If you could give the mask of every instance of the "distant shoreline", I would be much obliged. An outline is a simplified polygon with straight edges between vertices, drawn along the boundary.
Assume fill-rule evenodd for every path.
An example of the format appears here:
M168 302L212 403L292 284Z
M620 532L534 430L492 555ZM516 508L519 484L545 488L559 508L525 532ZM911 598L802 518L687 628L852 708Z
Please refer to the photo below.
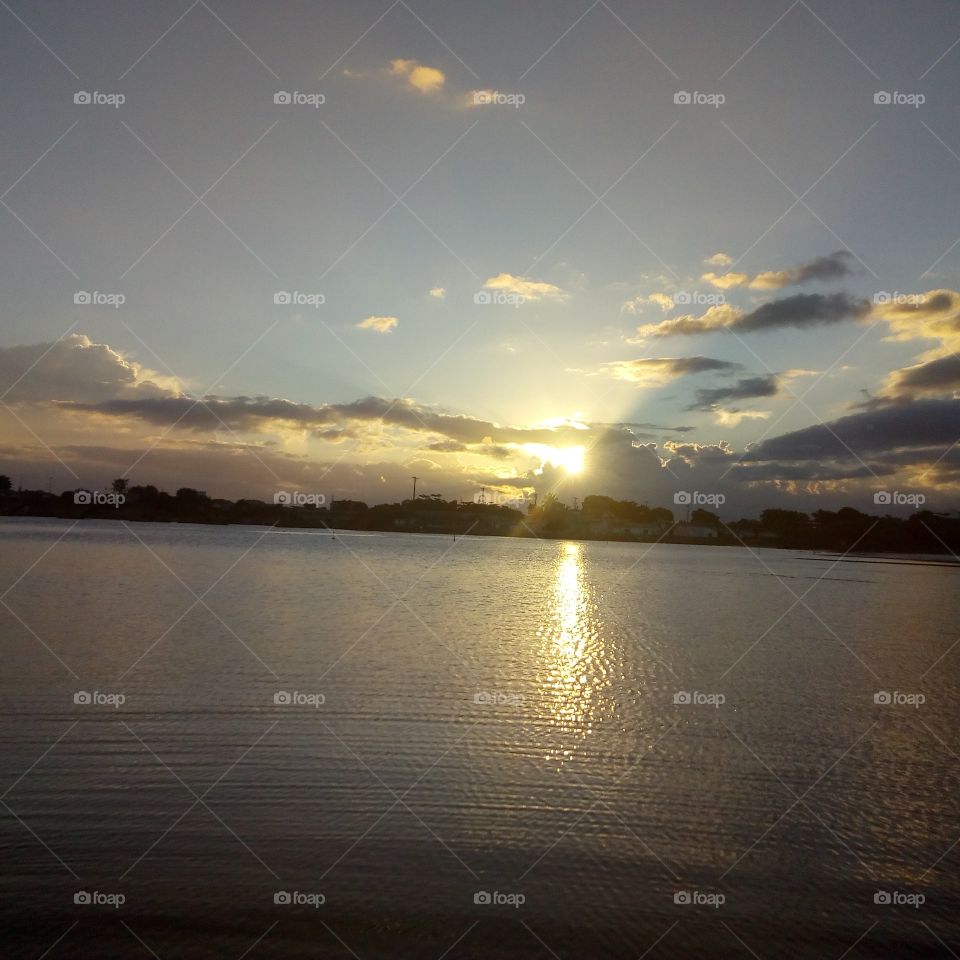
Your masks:
M94 512L81 517L58 514L0 515L0 520L56 519L75 523L83 520L211 527L248 527L287 532L313 533L328 539L340 536L374 536L383 534L406 536L427 536L445 538L488 538L523 540L619 543L652 545L661 544L686 546L732 547L743 549L773 549L793 552L818 553L815 548L793 546L774 543L746 543L729 536L703 540L665 537L648 539L555 534L526 532L444 532L402 529L363 528L289 523L284 524L253 521L242 522L193 519L147 519ZM960 568L960 558L950 559L950 554L934 555L919 551L915 554L877 555L875 551L861 553L854 550L847 553L823 553L798 558L813 561Z
M743 518L728 522L709 510L681 505L681 519L670 509L590 494L572 508L550 495L528 505L445 500L434 494L394 503L373 504L350 500L276 493L272 502L253 499L230 500L212 497L202 490L181 487L173 495L150 485L130 485L119 477L110 491L68 490L58 494L37 490L10 490L8 477L6 487L0 486L0 516L191 524L330 531L424 534L451 537L496 536L501 538L743 547L814 551L841 558L850 555L879 562L896 562L897 556L950 565L960 554L960 516L921 510L907 518L870 515L851 507L807 513L786 509L764 509L758 518Z

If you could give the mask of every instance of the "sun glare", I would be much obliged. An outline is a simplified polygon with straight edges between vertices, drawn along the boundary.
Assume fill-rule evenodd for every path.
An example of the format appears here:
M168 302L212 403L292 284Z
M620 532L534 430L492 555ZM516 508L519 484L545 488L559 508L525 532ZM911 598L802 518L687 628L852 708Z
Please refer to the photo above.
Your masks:
M582 473L584 469L586 448L582 446L560 447L538 444L529 444L525 447L535 455L542 459L541 468L547 464L561 468L566 472L573 475Z

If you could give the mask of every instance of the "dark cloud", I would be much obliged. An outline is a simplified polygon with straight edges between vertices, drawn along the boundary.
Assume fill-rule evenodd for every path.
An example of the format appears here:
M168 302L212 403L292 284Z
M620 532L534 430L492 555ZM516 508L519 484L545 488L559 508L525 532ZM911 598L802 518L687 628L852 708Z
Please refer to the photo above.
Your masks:
M636 383L644 387L665 383L683 376L712 372L730 373L741 368L741 364L704 356L692 356L690 357L652 357L613 361L602 364L602 369L614 377Z
M858 319L870 313L871 306L868 300L855 298L845 292L828 295L818 294L799 294L764 304L753 311L745 314L731 324L730 328L747 332L784 328L802 329L811 327L834 324L850 319Z
M57 342L0 348L0 393L7 403L24 403L50 401L78 401L97 403L122 395L135 396L159 395L165 392L149 378L155 375L128 360L107 345L95 343L83 334L72 334Z
M895 371L890 377L888 389L893 396L902 397L943 394L955 390L960 390L960 357L951 354L925 363Z
M872 309L870 301L842 292L832 294L798 294L765 303L752 311L744 312L728 304L723 304L711 307L701 316L686 315L639 327L634 343L648 337L660 338L673 335L692 335L723 330L746 332L768 331L778 329L802 329L835 324L852 319L863 319Z
M734 385L726 387L700 389L696 391L696 401L685 409L712 411L723 405L735 401L755 398L776 396L779 391L779 378L772 374L768 376L739 379Z
M868 480L895 474L898 468L880 463L848 467L829 464L822 464L812 460L799 463L786 463L738 464L732 471L737 480L746 483L820 482L831 481Z
M694 431L696 428L690 425L665 425L648 422L642 422L623 421L610 423L598 422L590 424L592 427L601 428L605 427L610 428L625 428L630 430L636 434L636 431L655 431L661 433L686 433Z
M732 371L740 368L741 364L699 355L690 357L668 358L645 358L626 361L621 361L623 365L634 369L641 374L647 371L661 371L668 375L676 377L710 371Z
M920 447L939 447L942 454L960 438L960 400L948 399L930 400L881 405L823 424L809 427L766 440L744 454L743 461L780 461L831 460L846 461L883 455L886 462L900 462L899 451Z
M763 288L777 288L804 284L812 282L827 282L845 278L854 274L853 264L854 258L850 252L841 250L826 256L819 257L791 269L760 274L752 282L751 286Z
M315 435L321 436L329 429L348 424L383 424L417 432L433 433L466 444L480 444L490 438L499 443L538 443L551 444L582 440L581 432L571 427L543 428L510 427L467 416L447 414L406 399L392 400L373 396L343 404L310 405L271 397L230 397L208 396L199 400L186 397L165 396L136 399L114 399L98 403L80 403L64 404L65 408L117 417L134 417L157 425L178 427L187 430L216 430L225 426L235 431L256 431L266 429L274 422L290 423L314 429Z

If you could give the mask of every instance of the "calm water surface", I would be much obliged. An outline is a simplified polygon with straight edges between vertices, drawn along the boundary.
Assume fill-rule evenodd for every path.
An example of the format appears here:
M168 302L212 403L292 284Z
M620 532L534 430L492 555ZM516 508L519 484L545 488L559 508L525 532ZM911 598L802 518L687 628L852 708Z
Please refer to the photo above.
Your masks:
M0 521L0 634L3 638L0 839L5 867L0 902L4 956L93 957L362 957L614 957L829 957L948 956L960 947L960 739L958 728L960 570L918 565L840 563L774 550L394 535L327 535L303 531L44 520ZM124 896L123 906L73 903L77 891ZM323 905L274 903L280 893L324 896Z

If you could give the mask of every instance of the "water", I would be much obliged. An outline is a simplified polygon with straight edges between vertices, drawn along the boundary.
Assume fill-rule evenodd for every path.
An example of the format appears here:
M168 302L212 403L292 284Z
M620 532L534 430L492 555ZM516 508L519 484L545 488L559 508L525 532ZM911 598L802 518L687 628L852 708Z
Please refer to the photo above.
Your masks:
M4 957L95 957L351 957L588 957L785 956L858 957L946 956L958 939L960 801L958 797L958 570L934 566L832 562L786 551L664 545L344 534L170 525L10 519L0 523L0 622L3 639L0 840L6 867L0 897ZM121 906L73 903L77 891L125 897ZM278 891L326 902L274 904ZM874 903L878 890L906 903ZM875 704L881 690L898 703ZM100 703L73 702L84 691Z

